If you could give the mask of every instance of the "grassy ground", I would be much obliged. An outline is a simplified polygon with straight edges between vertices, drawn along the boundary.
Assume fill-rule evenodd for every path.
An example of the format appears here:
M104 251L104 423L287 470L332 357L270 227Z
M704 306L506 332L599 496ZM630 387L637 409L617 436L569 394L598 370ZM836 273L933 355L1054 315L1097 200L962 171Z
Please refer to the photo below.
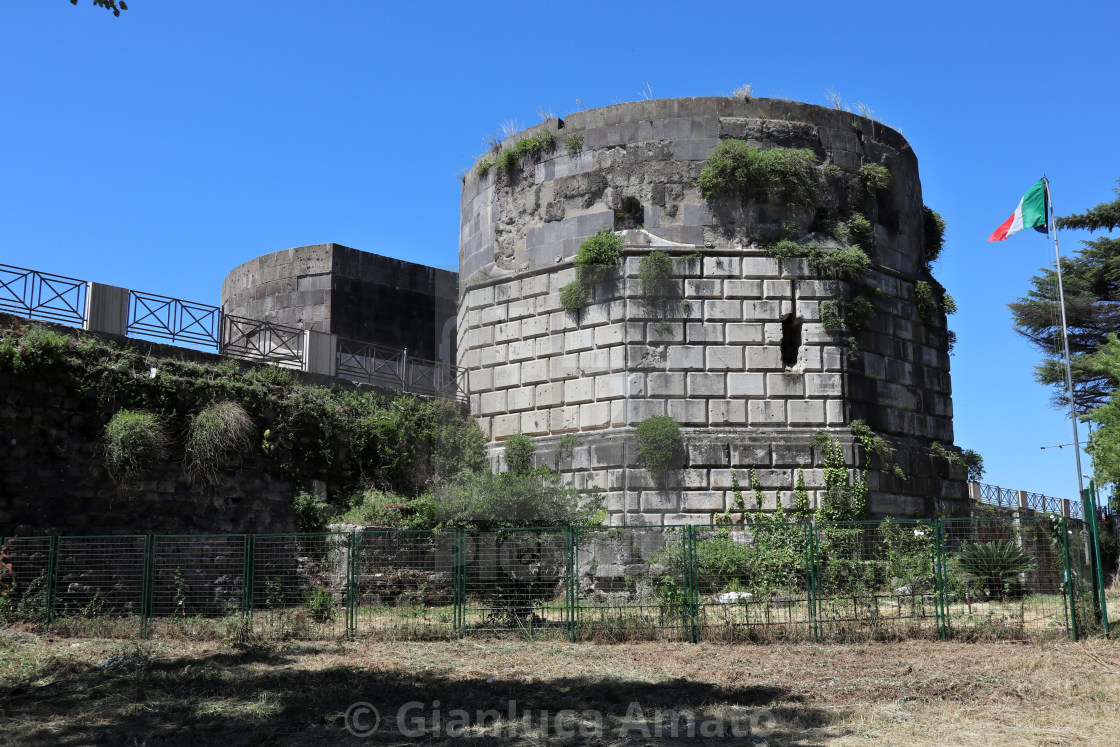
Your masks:
M454 709L467 709L471 726L464 734L480 744L979 744L1120 744L1120 641L1096 639L1080 643L967 643L920 641L845 645L784 644L750 645L647 643L605 645L472 639L432 643L347 642L232 645L216 642L149 641L142 644L46 637L24 632L0 631L0 730L5 744L274 744L439 744L452 742L447 728L459 726ZM361 740L346 730L348 708L361 700L378 708L381 728ZM371 715L351 710L350 726L369 726ZM411 701L420 704L398 725L398 708ZM751 736L735 736L731 729L750 730ZM562 709L578 713L556 719ZM411 719L426 716L423 728Z

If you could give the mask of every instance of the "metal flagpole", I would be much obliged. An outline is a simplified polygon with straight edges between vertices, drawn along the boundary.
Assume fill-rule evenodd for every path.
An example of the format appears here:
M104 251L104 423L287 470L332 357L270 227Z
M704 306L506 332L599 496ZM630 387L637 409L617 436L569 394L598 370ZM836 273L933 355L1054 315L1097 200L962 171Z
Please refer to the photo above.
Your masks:
M1054 225L1054 214L1047 176L1043 177L1046 195L1047 223L1047 232L1053 236L1055 252L1062 326L1064 352L1068 394L1069 399L1078 484L1078 496L1084 496L1084 488L1080 455L1081 450L1079 440L1071 369L1063 285L1056 225ZM1088 522L1090 517L1085 517Z

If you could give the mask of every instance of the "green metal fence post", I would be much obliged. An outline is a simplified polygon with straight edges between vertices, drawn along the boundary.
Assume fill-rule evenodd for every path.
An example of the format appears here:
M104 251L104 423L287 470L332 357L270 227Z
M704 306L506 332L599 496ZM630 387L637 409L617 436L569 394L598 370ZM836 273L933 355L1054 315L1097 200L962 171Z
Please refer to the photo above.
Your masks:
M1063 546L1064 576L1067 588L1070 613L1069 618L1070 622L1069 631L1073 642L1078 642L1078 630L1076 604L1072 570L1068 542L1068 520L1063 516L1061 522Z
M254 535L247 533L244 537L243 564L243 592L241 613L242 617L242 636L247 635L251 630L253 605L254 587Z
M47 624L49 628L53 621L57 588L57 578L59 562L59 536L52 536L49 547L48 560L47 599Z
M950 622L948 612L948 587L944 564L944 528L941 519L934 519L932 528L934 541L933 548L935 579L935 613L937 620L937 632L939 640L947 640Z
M140 609L140 638L148 638L151 632L150 628L152 609L152 584L154 543L155 539L152 535L146 535L145 540Z
M359 598L358 577L358 567L360 559L360 532L349 532L347 547L347 572L346 595L347 614L346 635L351 638L355 637L357 633L357 607Z
M807 610L809 626L810 639L816 642L819 640L817 634L817 618L815 606L816 587L815 570L815 540L813 527L811 523L803 523L803 527L806 532L805 555L805 566L807 590Z
M1105 590L1103 564L1100 551L1099 530L1097 518L1097 504L1094 480L1090 480L1087 492L1087 504L1084 508L1084 514L1089 525L1090 534L1092 545L1092 556L1091 561L1094 573L1094 594L1098 600L1100 620L1106 637L1110 634Z
M463 531L455 528L453 536L453 625L455 636L463 635L464 619L463 581L462 583L464 553L463 548Z
M700 599L699 588L698 568L695 529L694 525L686 525L689 549L690 567L690 581L691 595L689 599L688 613L689 617L688 624L691 642L698 643L700 635L699 624L699 603Z

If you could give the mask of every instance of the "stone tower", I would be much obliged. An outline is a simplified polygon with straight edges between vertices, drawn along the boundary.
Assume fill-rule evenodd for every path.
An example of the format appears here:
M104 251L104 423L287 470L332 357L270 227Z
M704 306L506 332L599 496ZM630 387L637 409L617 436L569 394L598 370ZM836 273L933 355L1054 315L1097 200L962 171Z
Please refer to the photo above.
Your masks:
M776 99L686 98L621 104L550 120L507 140L508 149L527 139L519 158L490 153L464 179L461 208L457 365L469 371L470 405L490 443L492 460L499 466L502 441L517 432L535 438L538 461L558 468L579 486L604 490L612 525L705 522L728 505L733 470L752 506L746 471L753 468L772 507L777 499L790 504L799 466L814 503L823 484L821 451L810 442L821 431L841 442L850 467L871 467L869 507L875 515L926 516L965 509L964 468L930 452L935 442L953 450L949 341L937 285L927 273L923 204L916 156L899 132L851 113ZM697 182L708 157L723 141L733 139L761 150L791 148L811 150L815 188L812 204L796 205L776 194L703 194ZM561 307L560 289L577 278L573 260L582 242L604 228L624 238L623 259L614 278L596 285L589 306L575 314ZM652 475L637 460L635 429L645 418L668 414L679 424L684 446L672 470ZM672 270L662 302L643 296L637 273L642 259L655 251L671 256ZM857 242L872 261L858 283L801 254L825 255ZM853 434L849 424L859 418L888 441L906 480L887 474ZM858 296L870 302L873 314L861 324L834 321ZM933 310L914 301L919 282L933 290ZM889 184L869 184L876 173L889 173Z

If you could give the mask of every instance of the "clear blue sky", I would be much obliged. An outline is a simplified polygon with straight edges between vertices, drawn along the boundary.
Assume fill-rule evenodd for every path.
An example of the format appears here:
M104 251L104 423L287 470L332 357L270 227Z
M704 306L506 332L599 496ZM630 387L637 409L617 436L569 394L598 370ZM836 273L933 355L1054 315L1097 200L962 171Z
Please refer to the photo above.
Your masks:
M427 264L456 265L460 184L455 174L472 163L484 137L506 119L535 124L538 110L563 114L643 97L648 86L655 98L723 94L750 82L756 94L826 104L826 90L867 105L906 136L919 157L925 202L947 217L948 245L935 273L956 297L961 311L950 320L960 339L952 361L957 444L985 455L989 482L1071 498L1076 490L1072 451L1038 447L1071 442L1070 426L1030 374L1038 356L1012 330L1006 304L1027 291L1029 278L1053 257L1044 236L1022 233L999 245L984 242L1035 180L1048 173L1058 213L1080 211L1109 198L1120 172L1119 7L1115 2L1013 3L588 3L429 3L133 0L119 19L84 0L7 1L0 22L0 262L215 304L224 275L237 264L276 249L330 241ZM1073 251L1084 234L1062 233L1063 252Z

